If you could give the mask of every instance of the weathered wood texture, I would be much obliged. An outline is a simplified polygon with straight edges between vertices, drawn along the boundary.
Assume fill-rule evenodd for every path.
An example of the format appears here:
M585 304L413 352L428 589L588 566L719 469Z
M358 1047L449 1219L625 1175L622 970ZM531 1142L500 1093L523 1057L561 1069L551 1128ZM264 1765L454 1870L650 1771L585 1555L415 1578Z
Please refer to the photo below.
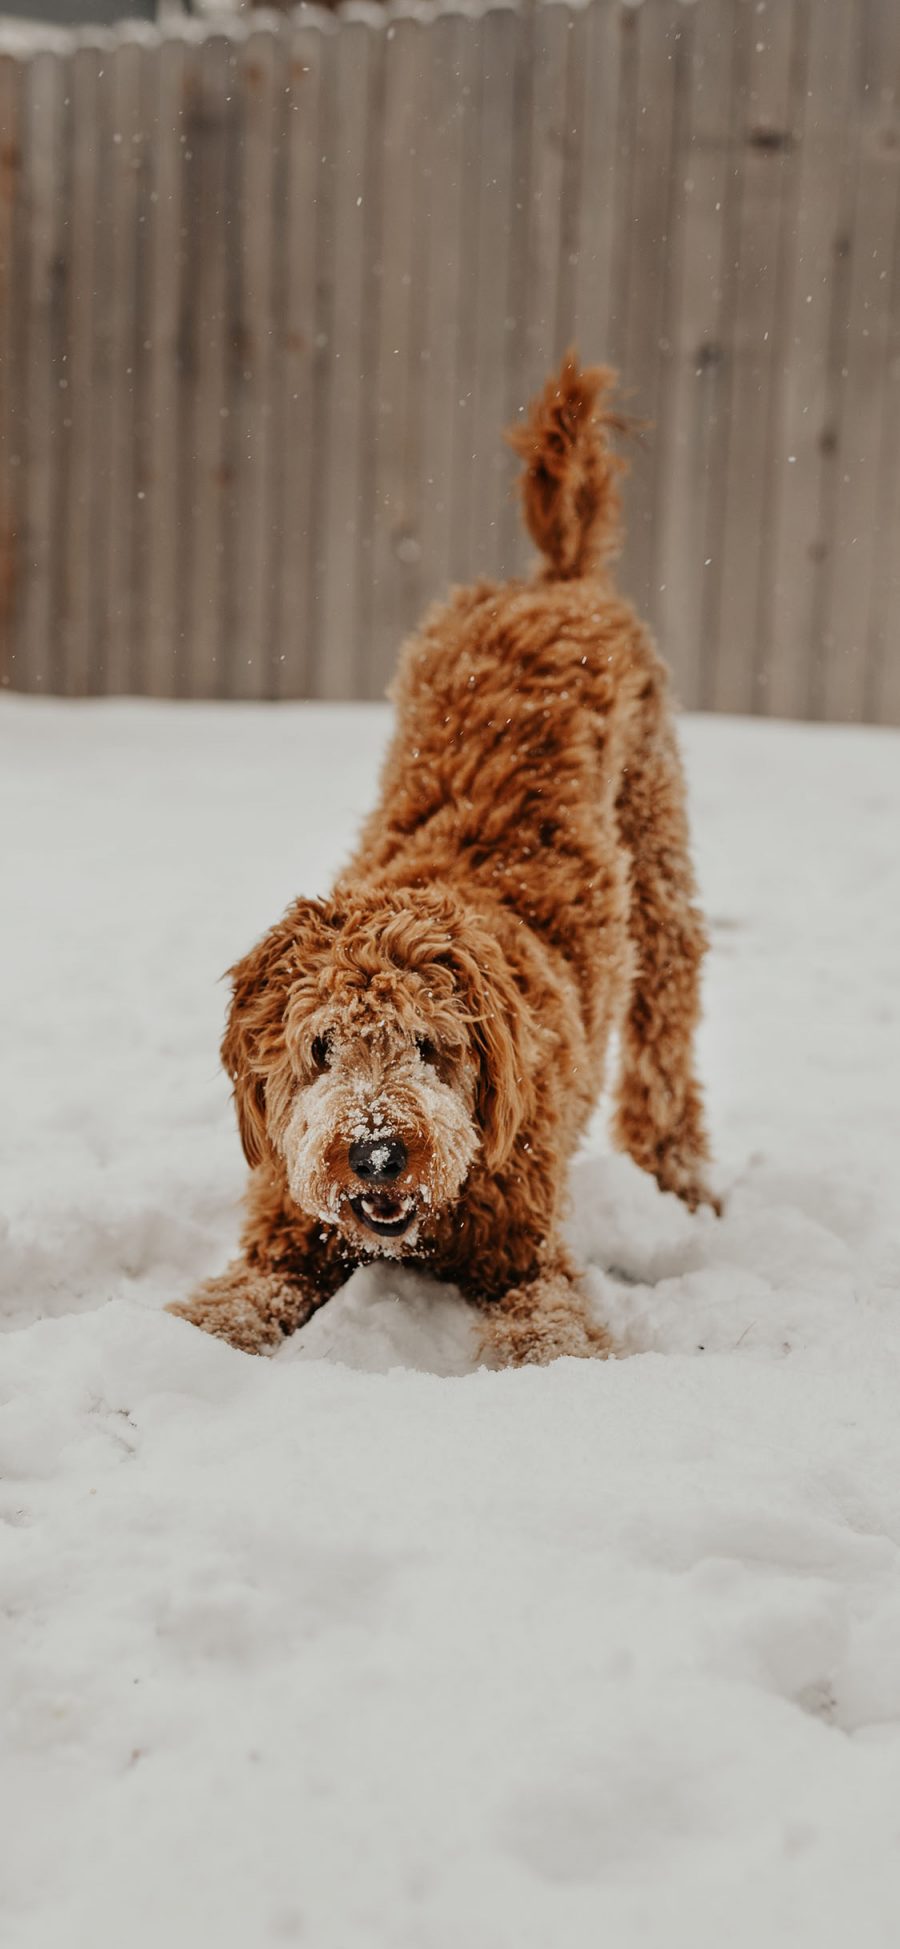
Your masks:
M195 26L0 41L0 681L19 690L254 698L378 696L405 630L448 579L521 572L529 558L516 515L513 463L499 436L569 343L621 367L627 407L645 427L633 449L622 582L655 626L687 706L900 723L900 5L897 0L541 0L377 9L354 0L340 9Z

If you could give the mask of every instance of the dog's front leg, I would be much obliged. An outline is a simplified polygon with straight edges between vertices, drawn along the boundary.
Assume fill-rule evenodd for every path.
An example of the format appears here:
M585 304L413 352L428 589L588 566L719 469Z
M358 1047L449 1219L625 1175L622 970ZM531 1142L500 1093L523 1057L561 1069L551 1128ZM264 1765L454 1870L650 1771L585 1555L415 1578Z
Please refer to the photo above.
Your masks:
M613 1352L609 1334L591 1315L567 1257L560 1252L545 1263L535 1277L507 1290L496 1299L478 1301L482 1313L481 1352L487 1363L494 1367L514 1367L531 1364L545 1365L560 1357L602 1358Z
M223 1273L202 1283L185 1301L173 1302L166 1310L246 1352L256 1354L271 1353L284 1339L301 1327L330 1294L330 1286L321 1292L308 1276L261 1265L242 1257L233 1260Z

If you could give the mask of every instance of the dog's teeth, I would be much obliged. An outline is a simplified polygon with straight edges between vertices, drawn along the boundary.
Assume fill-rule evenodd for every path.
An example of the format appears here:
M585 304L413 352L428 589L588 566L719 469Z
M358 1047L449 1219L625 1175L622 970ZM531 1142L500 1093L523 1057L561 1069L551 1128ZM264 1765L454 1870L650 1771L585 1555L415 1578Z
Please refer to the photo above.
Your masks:
M377 1197L363 1197L360 1201L363 1212L376 1223L393 1223L406 1216L414 1205L415 1199L409 1196L389 1200Z

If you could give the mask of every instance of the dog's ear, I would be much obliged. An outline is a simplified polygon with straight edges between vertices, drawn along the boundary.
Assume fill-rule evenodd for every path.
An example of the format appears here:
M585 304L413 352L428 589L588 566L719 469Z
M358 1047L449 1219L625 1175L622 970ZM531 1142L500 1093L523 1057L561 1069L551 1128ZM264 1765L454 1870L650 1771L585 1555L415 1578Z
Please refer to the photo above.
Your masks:
M511 974L502 949L487 930L478 929L477 937L455 942L452 952L454 971L465 998L470 1025L470 1035L479 1068L475 1110L481 1134L484 1161L490 1171L500 1170L508 1160L518 1135L533 1113L535 1098L536 1040L527 1005Z
M230 972L232 995L221 1050L222 1063L233 1083L235 1104L242 1145L251 1168L262 1163L270 1148L267 1127L267 1099L289 1059L285 1048L284 1017L290 989L309 959L330 940L335 918L320 902L299 899L283 918Z

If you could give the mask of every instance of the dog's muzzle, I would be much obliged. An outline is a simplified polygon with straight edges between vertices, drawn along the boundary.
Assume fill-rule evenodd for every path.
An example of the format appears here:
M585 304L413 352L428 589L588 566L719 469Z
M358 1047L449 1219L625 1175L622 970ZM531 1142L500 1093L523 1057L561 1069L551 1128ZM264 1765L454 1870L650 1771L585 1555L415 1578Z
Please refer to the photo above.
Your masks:
M357 1193L351 1194L349 1202L357 1220L376 1235L390 1238L402 1235L412 1224L417 1208L415 1197L392 1188L407 1168L408 1154L402 1139L396 1136L374 1134L352 1142L348 1154L348 1162L361 1187Z

